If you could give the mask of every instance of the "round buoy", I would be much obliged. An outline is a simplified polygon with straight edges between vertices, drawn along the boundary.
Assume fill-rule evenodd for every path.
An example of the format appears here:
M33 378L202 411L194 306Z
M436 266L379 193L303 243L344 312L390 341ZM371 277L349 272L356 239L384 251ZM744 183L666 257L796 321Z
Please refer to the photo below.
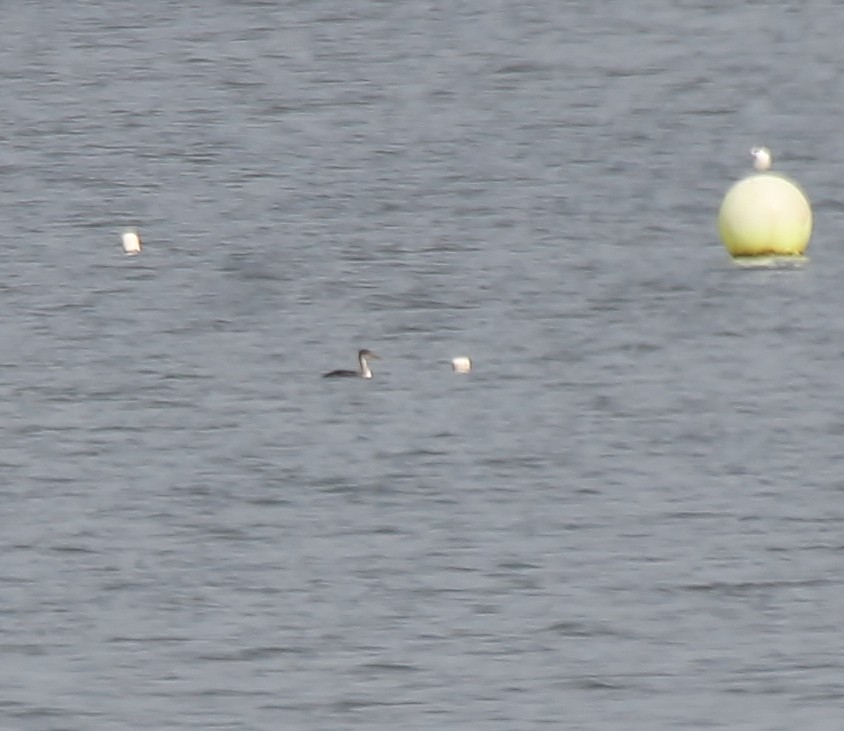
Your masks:
M771 154L766 148L758 147L751 150L757 172L735 183L725 195L718 216L718 227L721 238L729 253L734 257L777 256L802 256L809 242L812 231L812 213L808 198L795 182L777 173L767 172L771 164Z

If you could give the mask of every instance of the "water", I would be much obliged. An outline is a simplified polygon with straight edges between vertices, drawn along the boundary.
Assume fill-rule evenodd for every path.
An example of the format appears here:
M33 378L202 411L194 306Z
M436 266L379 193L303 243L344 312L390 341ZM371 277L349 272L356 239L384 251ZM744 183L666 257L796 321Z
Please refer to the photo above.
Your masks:
M591 3L266 2L33 3L2 10L0 58L6 112L0 134L2 353L0 717L9 729L605 729L838 729L844 697L842 539L842 260L838 251L844 154L840 132L842 20L834 4ZM714 233L715 213L728 184L749 169L752 144L767 144L813 199L817 226L806 265L746 270L730 263ZM380 352L373 381L325 382L320 372L352 365L359 346ZM121 255L120 231L138 225L147 246L139 258ZM471 354L477 369L467 377L451 374L448 360Z

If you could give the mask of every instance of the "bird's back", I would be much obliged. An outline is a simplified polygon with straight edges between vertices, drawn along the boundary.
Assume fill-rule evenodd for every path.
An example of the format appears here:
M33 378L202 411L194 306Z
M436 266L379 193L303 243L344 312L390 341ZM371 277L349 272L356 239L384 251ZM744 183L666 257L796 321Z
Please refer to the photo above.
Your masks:
M360 376L359 372L348 370L341 369L328 372L323 375L323 378L346 377L356 377Z

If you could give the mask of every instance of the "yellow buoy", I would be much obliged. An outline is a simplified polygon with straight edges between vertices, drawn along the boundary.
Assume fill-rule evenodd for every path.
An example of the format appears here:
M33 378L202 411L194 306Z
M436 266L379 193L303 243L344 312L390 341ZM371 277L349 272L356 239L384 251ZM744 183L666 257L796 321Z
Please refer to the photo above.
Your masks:
M802 256L809 242L812 231L812 214L810 204L806 196L796 183L777 173L767 172L771 164L771 152L763 147L754 147L751 151L757 173L744 178L733 185L724 197L718 216L718 229L724 245L733 257L782 256Z

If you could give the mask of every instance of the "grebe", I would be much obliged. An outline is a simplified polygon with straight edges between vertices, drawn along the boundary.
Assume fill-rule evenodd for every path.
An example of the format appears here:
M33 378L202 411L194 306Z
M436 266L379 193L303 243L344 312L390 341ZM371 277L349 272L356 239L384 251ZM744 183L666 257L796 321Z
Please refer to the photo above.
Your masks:
M754 168L759 172L767 171L772 166L772 156L770 150L763 146L755 146L750 151L753 161Z
M340 369L331 371L323 375L324 378L335 377L359 377L368 379L372 378L373 374L369 366L368 360L379 359L380 357L373 352L367 349L363 349L358 352L359 367L358 371Z

